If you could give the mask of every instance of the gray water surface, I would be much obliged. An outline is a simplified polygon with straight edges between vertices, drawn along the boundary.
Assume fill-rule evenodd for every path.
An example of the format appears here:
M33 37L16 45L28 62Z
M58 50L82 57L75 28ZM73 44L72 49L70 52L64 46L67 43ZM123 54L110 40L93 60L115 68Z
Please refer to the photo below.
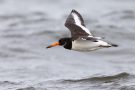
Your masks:
M135 38L135 0L85 0L81 1L75 0L0 0L0 90L135 90L135 60L134 56L135 52L134 42ZM70 36L70 33L66 27L64 27L64 23L67 17L72 9L75 9L81 13L84 18L86 25L95 36L105 37L105 41L112 42L120 46L117 48L111 48L90 52L79 52L75 51L67 50L62 47L58 47L47 49L45 47L50 44L56 41L60 38Z

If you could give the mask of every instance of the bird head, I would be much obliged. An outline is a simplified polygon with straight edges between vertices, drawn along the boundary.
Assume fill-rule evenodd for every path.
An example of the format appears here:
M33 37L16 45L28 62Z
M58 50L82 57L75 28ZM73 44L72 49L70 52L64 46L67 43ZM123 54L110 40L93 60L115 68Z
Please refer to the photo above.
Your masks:
M71 49L72 45L72 41L71 38L63 38L59 39L59 41L52 44L46 47L46 48L50 48L56 46L62 46L67 49Z

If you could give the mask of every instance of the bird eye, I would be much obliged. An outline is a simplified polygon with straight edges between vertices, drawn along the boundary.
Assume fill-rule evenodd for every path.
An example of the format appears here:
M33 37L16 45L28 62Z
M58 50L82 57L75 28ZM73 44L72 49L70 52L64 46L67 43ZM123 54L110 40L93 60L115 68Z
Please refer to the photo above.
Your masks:
M65 43L65 41L61 40L59 40L60 45L64 45Z

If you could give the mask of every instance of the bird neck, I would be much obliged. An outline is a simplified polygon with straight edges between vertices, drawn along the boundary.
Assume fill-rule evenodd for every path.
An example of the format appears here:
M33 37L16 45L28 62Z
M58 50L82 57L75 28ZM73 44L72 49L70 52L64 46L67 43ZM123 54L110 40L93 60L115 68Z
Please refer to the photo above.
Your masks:
M64 46L65 49L67 49L71 50L72 48L72 40L73 39L70 38L66 39L66 44Z

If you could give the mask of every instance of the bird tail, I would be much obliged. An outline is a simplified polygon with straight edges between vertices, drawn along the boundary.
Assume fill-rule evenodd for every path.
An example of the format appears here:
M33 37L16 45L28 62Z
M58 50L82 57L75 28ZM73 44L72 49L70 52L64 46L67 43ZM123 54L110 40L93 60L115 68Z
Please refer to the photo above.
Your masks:
M116 44L109 44L113 47L118 47L118 45Z

